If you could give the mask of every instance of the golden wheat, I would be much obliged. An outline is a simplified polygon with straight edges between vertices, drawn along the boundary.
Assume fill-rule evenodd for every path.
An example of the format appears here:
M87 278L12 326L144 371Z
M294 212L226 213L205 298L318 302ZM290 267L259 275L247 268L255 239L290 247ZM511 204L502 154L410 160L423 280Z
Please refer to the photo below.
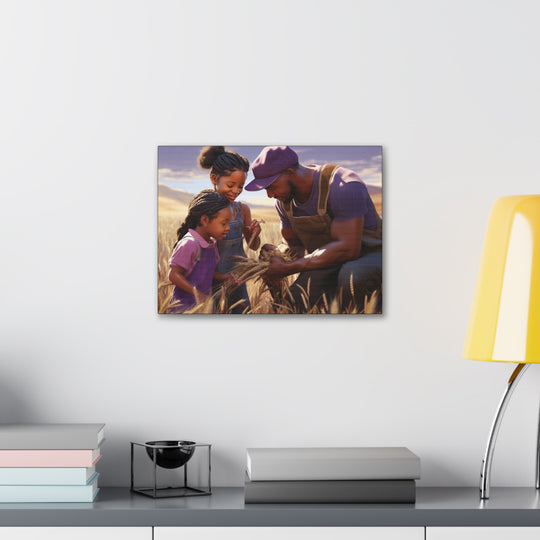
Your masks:
M344 306L340 296L330 299L323 295L322 301L313 306L309 302L309 281L307 289L301 292L301 306L294 305L289 287L295 276L290 276L277 284L269 284L262 278L269 264L265 261L259 261L257 252L250 250L244 245L247 258L238 261L234 272L239 279L246 282L251 308L244 313L253 314L297 314L301 313L314 314L366 314L379 313L380 291L375 291L370 298L365 297L364 306L350 305ZM168 215L159 216L158 234L158 313L173 313L173 285L168 281L169 260L176 237L176 231L179 225L179 220ZM234 306L228 306L228 295L231 289L224 285L216 293L185 313L195 314L230 313ZM266 222L263 226L261 236L261 245L268 243L277 245L282 242L279 222ZM352 294L354 290L351 281L350 286Z

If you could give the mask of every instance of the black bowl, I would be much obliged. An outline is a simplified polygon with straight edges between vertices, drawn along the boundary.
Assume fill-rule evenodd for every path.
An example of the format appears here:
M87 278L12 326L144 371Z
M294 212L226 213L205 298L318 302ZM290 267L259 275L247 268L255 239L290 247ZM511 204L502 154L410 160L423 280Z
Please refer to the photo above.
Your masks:
M187 463L192 456L195 450L195 442L189 441L152 441L146 443L146 452L152 461L154 458L154 451L156 455L156 462L161 468L172 469L180 467Z

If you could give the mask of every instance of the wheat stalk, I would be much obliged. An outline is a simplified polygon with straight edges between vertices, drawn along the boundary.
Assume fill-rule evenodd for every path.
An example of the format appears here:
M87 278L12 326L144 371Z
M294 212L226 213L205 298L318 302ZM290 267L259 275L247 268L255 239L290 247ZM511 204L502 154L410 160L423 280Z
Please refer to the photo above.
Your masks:
M294 279L294 275L270 284L264 278L270 262L256 259L256 254L251 251L251 259L239 258L233 271L239 280L247 284L251 308L244 313L257 314L361 314L381 313L379 306L382 295L382 290L377 291L363 300L346 305L341 295L323 295L322 300L316 305L310 305L306 290L301 294L298 303L293 302L289 287ZM176 240L177 218L160 217L158 241L158 313L170 313L178 304L173 298L173 286L167 278L169 264L170 248ZM228 306L228 293L236 286L227 284L222 286L218 292L210 298L185 313L229 313L234 306ZM263 229L262 242L277 244L282 241L279 225L268 224ZM351 280L346 286L346 290L354 297L354 288ZM273 254L287 260L288 253L273 252Z

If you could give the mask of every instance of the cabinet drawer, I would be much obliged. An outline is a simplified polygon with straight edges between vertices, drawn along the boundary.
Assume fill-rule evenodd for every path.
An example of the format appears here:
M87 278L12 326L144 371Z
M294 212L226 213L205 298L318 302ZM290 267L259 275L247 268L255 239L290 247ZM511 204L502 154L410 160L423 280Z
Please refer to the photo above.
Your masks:
M154 540L199 540L345 540L424 540L424 527L288 527L154 527Z
M7 540L152 540L152 527L1 527L0 532L1 538Z
M540 527L428 527L426 531L426 540L540 540Z

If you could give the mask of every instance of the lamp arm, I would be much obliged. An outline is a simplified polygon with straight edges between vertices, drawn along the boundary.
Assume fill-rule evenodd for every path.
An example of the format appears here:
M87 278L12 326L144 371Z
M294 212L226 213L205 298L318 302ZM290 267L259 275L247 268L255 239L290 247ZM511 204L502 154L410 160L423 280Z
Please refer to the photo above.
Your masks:
M490 431L482 465L480 480L480 495L481 499L488 499L489 495L491 468L494 449L500 426L506 408L513 391L519 380L529 365L530 364L521 363L517 365L509 379L507 386L497 409Z

